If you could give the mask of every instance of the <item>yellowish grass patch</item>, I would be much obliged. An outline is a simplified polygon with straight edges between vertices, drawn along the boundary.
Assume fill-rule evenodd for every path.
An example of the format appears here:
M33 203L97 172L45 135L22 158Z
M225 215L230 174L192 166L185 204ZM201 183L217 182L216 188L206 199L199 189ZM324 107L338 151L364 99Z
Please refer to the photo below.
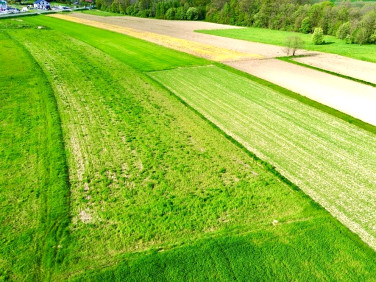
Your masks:
M131 36L140 39L144 40L173 49L215 61L232 61L248 59L262 59L263 57L257 54L253 54L238 52L223 48L215 47L210 45L199 43L164 35L133 29L96 21L73 17L65 14L54 14L48 16L61 19L90 26L108 30Z

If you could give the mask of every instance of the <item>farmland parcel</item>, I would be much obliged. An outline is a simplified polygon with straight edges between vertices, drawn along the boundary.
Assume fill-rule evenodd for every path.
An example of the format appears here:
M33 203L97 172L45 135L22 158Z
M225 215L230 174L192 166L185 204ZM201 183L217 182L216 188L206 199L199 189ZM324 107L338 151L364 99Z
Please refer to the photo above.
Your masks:
M7 71L2 98L1 140L2 144L1 183L0 197L19 204L5 204L1 211L2 225L0 259L1 277L20 280L27 272L30 278L59 280L74 278L146 280L152 278L174 280L181 279L275 279L279 280L304 279L309 275L314 279L366 279L376 276L376 254L330 215L263 162L253 157L214 126L142 71L162 71L151 75L170 88L167 78L181 84L183 73L187 79L187 92L195 86L193 69L201 74L207 83L193 99L200 100L209 86L220 102L223 89L229 90L230 99L235 94L228 89L227 81L234 78L246 96L245 85L266 91L265 97L278 94L222 69L209 66L210 62L115 33L44 17L23 19L28 25L12 22L0 31L5 44L1 44L2 53L13 48L26 59L13 63L11 52L1 64ZM31 240L45 239L49 226L38 227L30 209L53 211L62 207L61 219L70 214L69 236L56 235L59 240L44 250ZM308 109L313 113L298 123L286 109L285 117L263 116L270 123L274 117L282 126L269 133L276 136L285 130L285 120L292 120L304 127L310 118L318 124L316 109ZM30 88L17 96L14 87L25 84L15 83L11 65L24 70L33 80L26 85ZM46 170L23 165L27 161L35 166L46 152L67 161L69 176L67 184L65 162L56 161ZM19 254L25 249L45 257L53 250L53 258L44 262L42 269L40 259L31 260ZM326 115L327 120L337 122L339 129L355 133L358 129ZM29 217L18 231L20 239L13 239L20 217L19 210ZM25 191L36 179L44 180L56 174L57 178ZM18 122L37 120L37 125L31 130ZM46 103L39 105L45 96L56 100L55 108ZM259 100L260 108L273 106L269 99ZM53 201L56 194L64 199L69 186L69 201ZM41 139L52 143L33 151ZM308 146L299 150L306 156L314 150ZM252 123L262 122L255 110ZM22 169L16 169L10 159L16 159ZM185 90L177 89L176 93L185 99ZM57 131L57 140L51 137L48 130ZM55 190L51 190L60 178L64 180ZM21 133L22 139L5 138ZM38 196L45 191L55 191L43 197ZM365 138L371 138L370 134L360 131ZM294 115L301 115L300 104ZM229 111L218 110L218 117ZM232 112L237 116L242 107ZM47 118L59 114L59 119ZM16 243L20 251L13 252ZM37 109L40 117L34 119Z

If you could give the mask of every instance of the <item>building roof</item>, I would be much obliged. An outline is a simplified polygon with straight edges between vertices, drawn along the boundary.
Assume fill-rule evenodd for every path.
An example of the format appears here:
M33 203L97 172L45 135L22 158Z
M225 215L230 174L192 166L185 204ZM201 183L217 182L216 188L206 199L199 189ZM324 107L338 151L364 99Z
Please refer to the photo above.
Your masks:
M38 4L46 2L49 4L47 1L43 0L37 0L33 3L36 4Z

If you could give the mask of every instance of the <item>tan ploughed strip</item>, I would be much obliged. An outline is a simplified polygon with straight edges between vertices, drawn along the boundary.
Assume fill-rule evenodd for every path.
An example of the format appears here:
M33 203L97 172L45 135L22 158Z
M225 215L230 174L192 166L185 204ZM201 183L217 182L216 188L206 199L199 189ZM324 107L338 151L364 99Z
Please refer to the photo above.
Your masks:
M68 15L60 14L54 14L48 16L95 27L108 30L131 36L140 39L144 40L173 49L194 55L200 57L215 61L234 61L248 59L262 59L263 56L256 54L252 54L239 52L228 49L216 47L205 44L194 42L165 35L158 34L119 26L80 18L73 17Z

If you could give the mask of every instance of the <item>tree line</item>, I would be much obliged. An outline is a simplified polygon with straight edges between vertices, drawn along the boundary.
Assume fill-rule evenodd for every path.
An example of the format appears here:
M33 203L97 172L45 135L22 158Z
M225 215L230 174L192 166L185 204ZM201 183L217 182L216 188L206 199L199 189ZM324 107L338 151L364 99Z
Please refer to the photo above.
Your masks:
M358 2L354 4L349 1L326 1L314 3L310 0L97 0L96 5L98 9L140 17L154 17L159 19L182 20L204 20L217 23L267 28L305 33L311 33L317 28L322 29L323 34L333 35L350 43L365 44L376 43L376 2Z

